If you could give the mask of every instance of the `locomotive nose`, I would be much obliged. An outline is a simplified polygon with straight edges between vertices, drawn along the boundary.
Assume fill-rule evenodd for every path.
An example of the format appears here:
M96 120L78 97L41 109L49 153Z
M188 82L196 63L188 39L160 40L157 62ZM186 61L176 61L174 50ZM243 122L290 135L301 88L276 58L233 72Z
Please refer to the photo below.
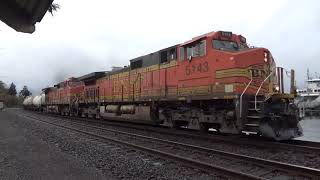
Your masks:
M262 48L248 48L250 49L245 49L241 51L235 53L237 54L233 55L235 56L235 59L239 59L237 60L243 63L247 61L257 64L258 63L265 63L269 64L273 62L273 58L271 53L268 49Z

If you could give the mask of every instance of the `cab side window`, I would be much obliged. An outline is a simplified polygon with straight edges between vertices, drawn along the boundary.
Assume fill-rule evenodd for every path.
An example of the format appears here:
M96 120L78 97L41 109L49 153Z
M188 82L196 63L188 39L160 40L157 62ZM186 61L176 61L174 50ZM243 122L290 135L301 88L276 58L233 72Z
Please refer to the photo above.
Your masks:
M175 47L170 49L165 50L160 53L160 61L161 65L162 63L166 63L170 61L170 60L174 60L177 59L176 49Z
M206 53L206 40L202 40L202 41L195 43L191 44L186 48L187 50L187 57L190 58L188 57L193 57L204 56Z

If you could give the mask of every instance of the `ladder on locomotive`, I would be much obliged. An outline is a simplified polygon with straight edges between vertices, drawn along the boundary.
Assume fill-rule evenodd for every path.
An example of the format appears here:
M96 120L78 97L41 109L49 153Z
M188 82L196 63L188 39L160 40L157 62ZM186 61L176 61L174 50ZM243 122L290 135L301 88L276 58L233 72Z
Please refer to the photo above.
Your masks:
M253 132L258 133L259 131L259 126L262 119L263 121L264 116L261 111L264 100L264 96L263 95L259 95L259 93L263 85L271 76L274 72L274 70L272 70L266 78L261 82L260 86L256 92L254 97L251 97L249 100L249 104L246 121L245 126L245 131L249 132ZM251 75L251 79L249 84L248 84L249 86L252 81L252 73Z
M257 133L259 130L260 121L264 118L264 116L261 111L264 98L264 96L257 96L256 102L254 97L250 98L250 99L248 102L248 109L247 114L246 121L244 125L245 126L244 128L246 132L252 132Z

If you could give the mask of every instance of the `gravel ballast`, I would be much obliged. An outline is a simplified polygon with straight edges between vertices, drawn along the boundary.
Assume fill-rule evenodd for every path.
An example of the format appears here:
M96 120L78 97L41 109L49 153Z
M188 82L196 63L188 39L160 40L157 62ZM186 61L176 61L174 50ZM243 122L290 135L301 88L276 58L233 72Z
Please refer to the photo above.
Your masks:
M65 130L43 123L37 122L33 120L19 117L21 118L13 118L12 121L17 121L17 126L25 128L34 137L36 137L45 143L68 157L76 159L80 165L87 169L92 169L100 173L102 179L225 179L212 173L209 174L196 169L190 168L177 163L173 162L124 146L112 143L98 141L89 137ZM10 116L16 116L20 110L10 110ZM88 177L95 177L88 174ZM99 179L99 177L93 179Z
M227 152L249 156L276 161L298 165L313 168L320 169L320 151L309 152L307 153L298 149L293 149L295 148L285 150L280 148L276 148L262 147L251 145L226 142L210 140L197 138L193 138L186 136L167 134L155 131L152 131L153 127L149 130L129 128L117 126L100 125L101 127L105 127L109 129L120 130L126 132L132 133L163 139L199 146ZM54 121L58 120L62 118L57 118L47 117Z

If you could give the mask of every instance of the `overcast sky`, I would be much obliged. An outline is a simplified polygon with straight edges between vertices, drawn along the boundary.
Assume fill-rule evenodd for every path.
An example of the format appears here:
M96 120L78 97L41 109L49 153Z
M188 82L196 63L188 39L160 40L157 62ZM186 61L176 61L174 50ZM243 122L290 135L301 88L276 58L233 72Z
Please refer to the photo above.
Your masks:
M20 90L23 85L27 85L34 92L39 92L40 89L72 76L76 77L94 71L110 70L110 66L123 66L129 64L128 60L141 55L150 53L172 45L184 42L193 37L212 31L225 30L244 35L251 45L268 48L272 53L278 65L289 69L296 69L298 85L302 85L306 77L306 71L308 67L311 73L320 72L320 1L312 0L299 1L295 0L242 0L227 1L201 0L161 0L157 1L143 0L119 0L115 1L99 0L86 1L82 0L54 0L62 7L52 16L48 12L41 23L36 25L36 32L30 35L16 32L0 22L0 78L8 84L14 82Z

